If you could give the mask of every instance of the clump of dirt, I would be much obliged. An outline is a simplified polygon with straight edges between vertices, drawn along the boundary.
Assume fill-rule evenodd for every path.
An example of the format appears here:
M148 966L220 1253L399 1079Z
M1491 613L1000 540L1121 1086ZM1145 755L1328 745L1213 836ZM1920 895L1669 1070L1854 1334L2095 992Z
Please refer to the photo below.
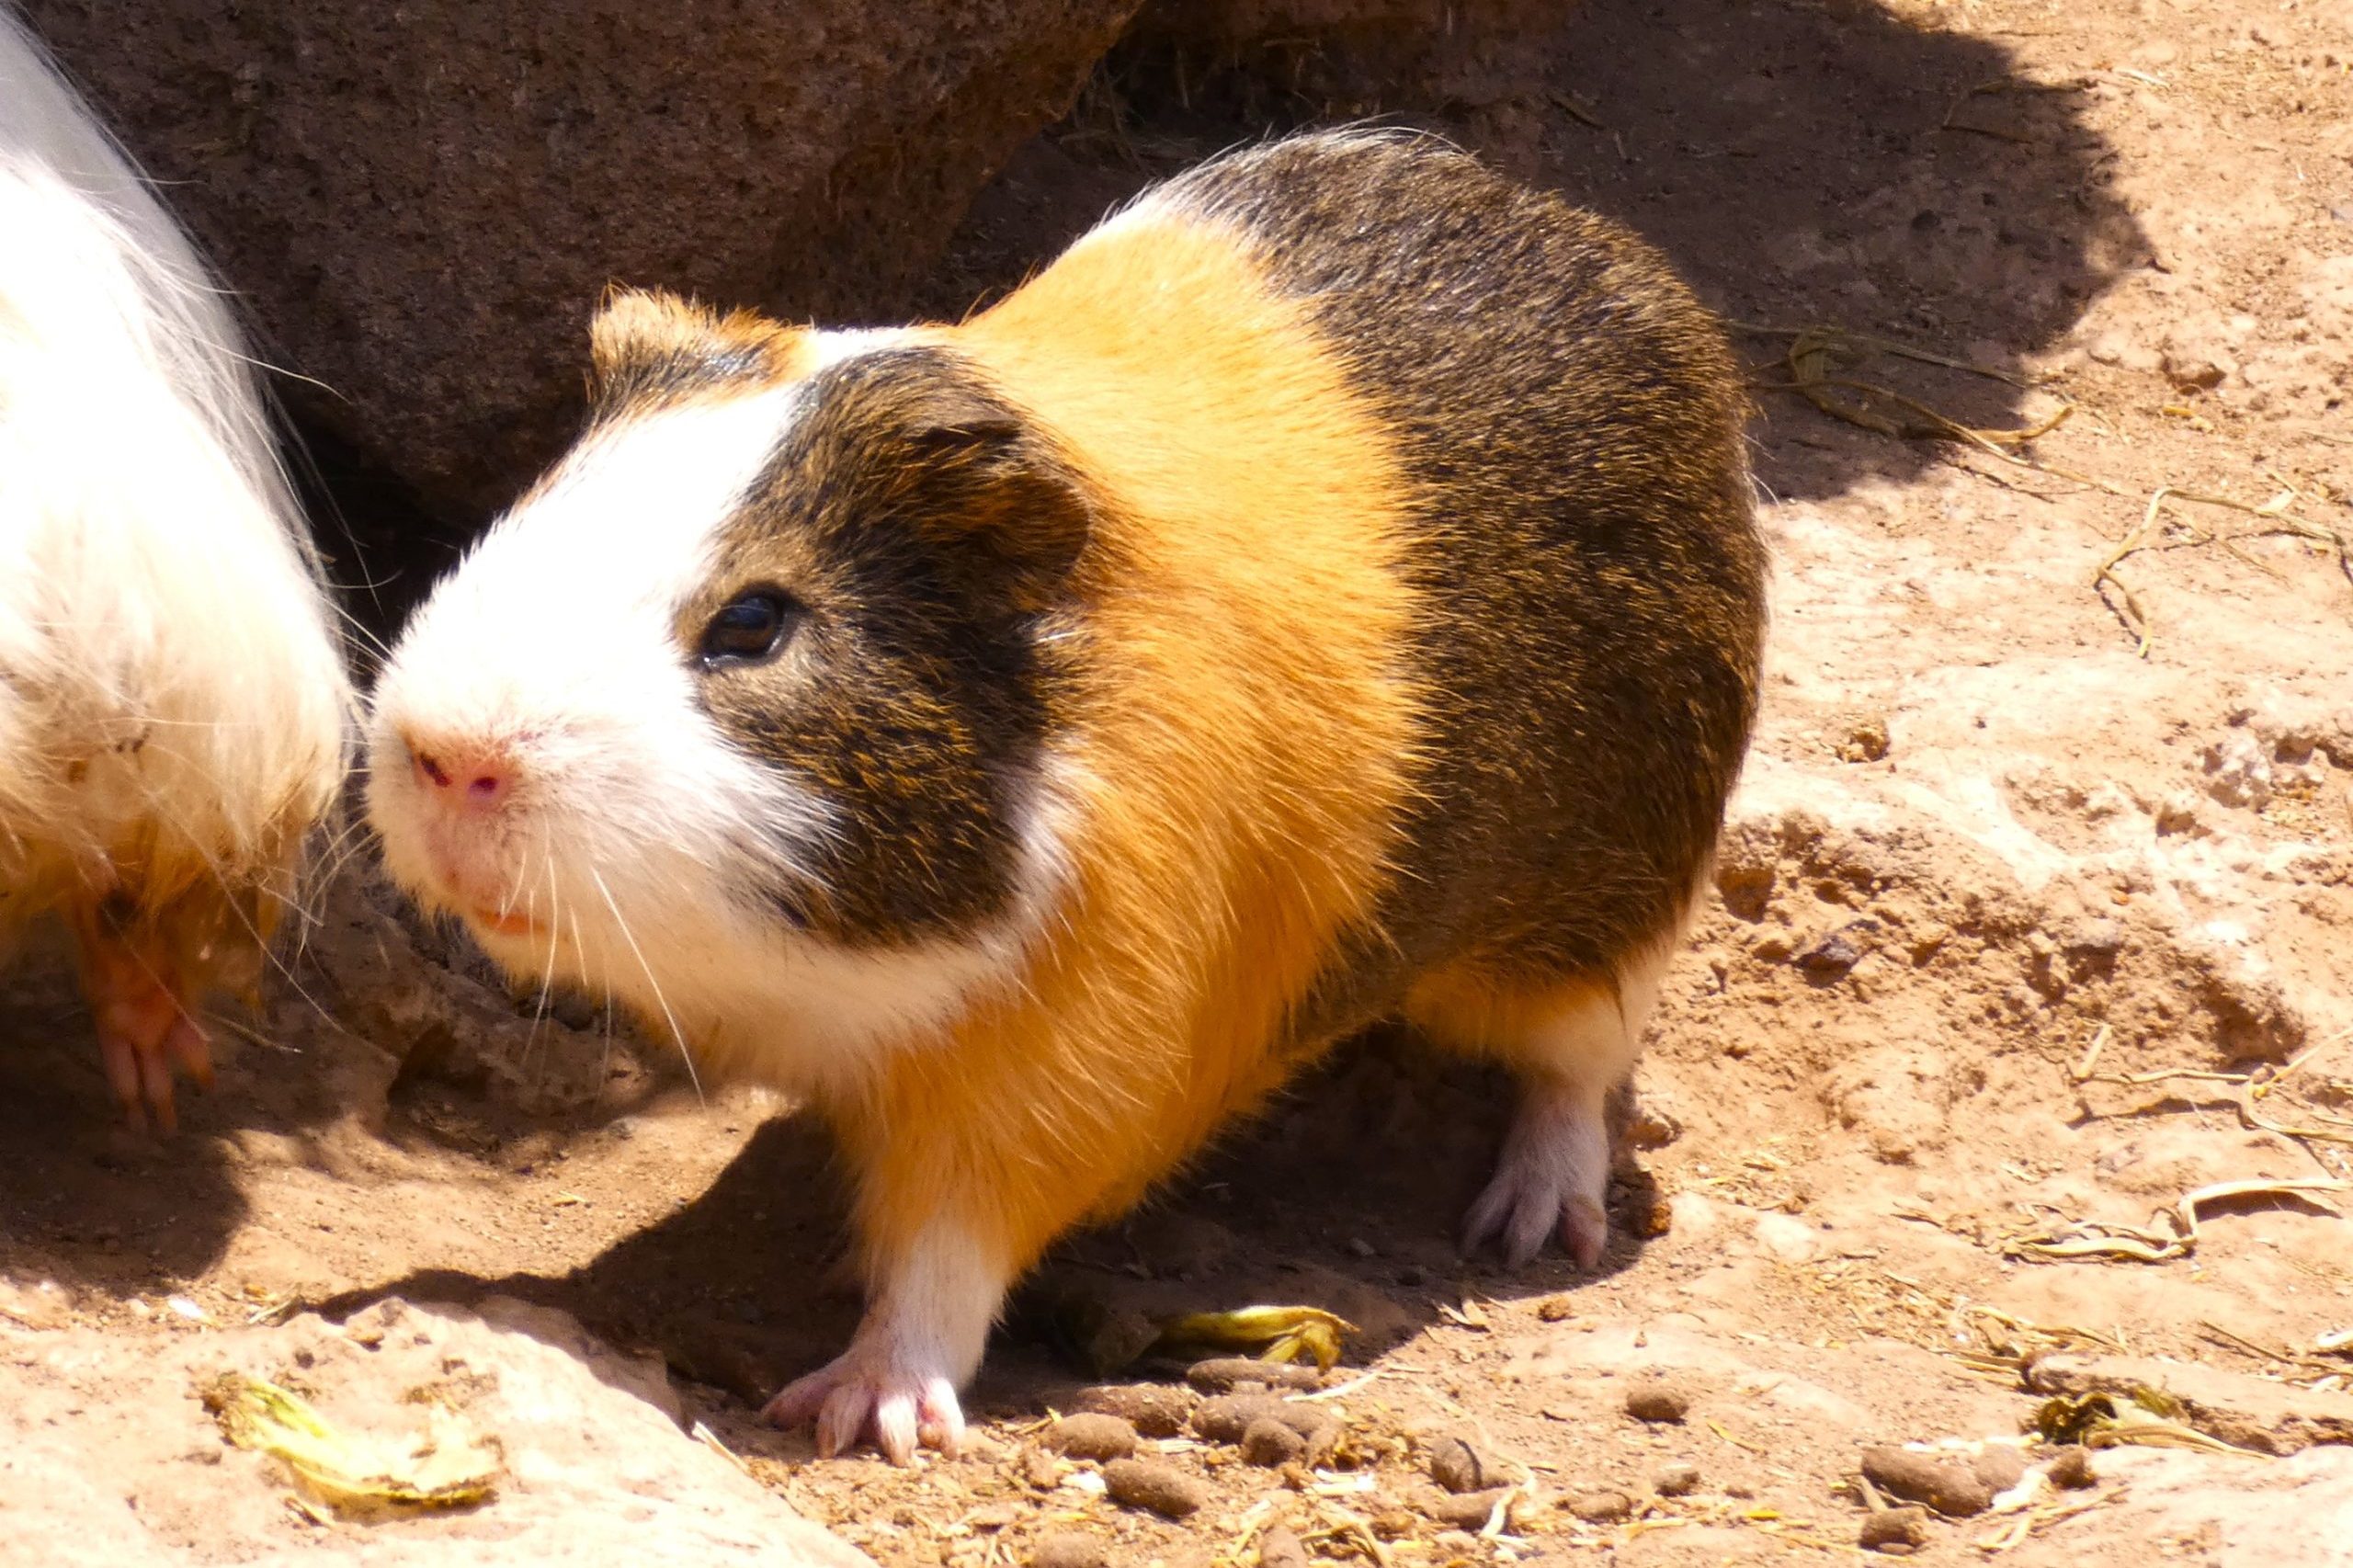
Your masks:
M1655 237L1743 330L1758 388L1755 461L1777 560L1768 699L1709 904L1670 980L1622 1130L1609 1256L1591 1276L1555 1259L1517 1274L1456 1256L1449 1239L1501 1133L1504 1085L1385 1032L1347 1051L1133 1221L1064 1245L1012 1315L972 1397L972 1450L902 1471L761 1426L757 1402L839 1345L858 1303L825 1283L841 1232L823 1142L765 1096L705 1088L578 1000L517 998L358 879L339 887L278 998L170 1146L120 1139L63 978L34 969L9 983L0 1103L0 1380L99 1342L134 1353L253 1333L306 1302L341 1317L381 1300L523 1299L668 1366L678 1406L661 1440L711 1453L883 1563L1505 1562L1606 1548L1630 1562L1719 1563L1865 1549L1940 1562L2138 1564L2160 1543L2217 1563L2301 1562L2328 1531L2353 1535L2353 1449L2341 1436L2353 1294L2341 1183L2353 1166L2353 594L2338 543L2353 526L2344 367L2353 358L2353 38L2325 6L2016 0L1670 3L1571 10L1536 42L1410 102L1319 100L1336 80L1242 53L1213 74L1132 45L982 199L933 292L942 312L1003 286L1147 178L1272 123L1395 108ZM1108 1322L1267 1302L1323 1306L1358 1326L1342 1368L1207 1437L1183 1363L1136 1363L1103 1389L1060 1330L1074 1300ZM2045 1407L2102 1393L2086 1366L2158 1390L2176 1447L2074 1448ZM222 1469L155 1459L84 1473L99 1496L204 1495ZM75 1387L85 1411L138 1409L143 1385L97 1373ZM273 1547L321 1528L286 1516Z

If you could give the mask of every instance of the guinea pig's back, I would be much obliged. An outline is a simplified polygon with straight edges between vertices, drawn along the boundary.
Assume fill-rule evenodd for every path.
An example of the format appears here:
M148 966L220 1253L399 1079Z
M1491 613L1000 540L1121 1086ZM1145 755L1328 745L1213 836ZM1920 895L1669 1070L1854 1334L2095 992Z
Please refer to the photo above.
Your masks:
M1518 185L1431 139L1385 133L1345 133L1280 142L1183 176L1152 199L1236 225L1278 288L1302 303L1386 429L1413 494L1401 555L1417 588L1416 675L1427 694L1420 756L1381 919L1382 947L1419 968L1493 949L1554 974L1606 974L1672 926L1711 853L1754 716L1764 613L1764 562L1742 442L1746 397L1721 328L1653 249L1620 226Z

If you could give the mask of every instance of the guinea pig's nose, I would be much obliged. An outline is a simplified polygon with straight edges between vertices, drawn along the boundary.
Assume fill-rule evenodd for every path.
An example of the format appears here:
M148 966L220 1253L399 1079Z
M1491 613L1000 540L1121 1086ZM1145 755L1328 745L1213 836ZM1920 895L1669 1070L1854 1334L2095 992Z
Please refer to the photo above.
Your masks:
M503 807L512 794L518 769L508 750L494 743L456 744L404 736L415 776L430 795L449 808L467 812L488 812Z

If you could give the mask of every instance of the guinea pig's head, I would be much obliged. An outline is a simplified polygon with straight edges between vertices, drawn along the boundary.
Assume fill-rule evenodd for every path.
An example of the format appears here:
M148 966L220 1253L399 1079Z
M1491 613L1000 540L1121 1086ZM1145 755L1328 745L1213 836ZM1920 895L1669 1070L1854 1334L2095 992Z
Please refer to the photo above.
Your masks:
M374 692L368 803L391 872L426 906L457 915L507 969L617 994L692 1035L750 1005L872 1033L934 1016L995 971L1051 890L1059 867L1047 763L1063 710L1075 569L1089 534L1089 497L1054 444L934 334L804 332L634 292L609 302L594 327L591 413L583 437L439 585L403 634Z

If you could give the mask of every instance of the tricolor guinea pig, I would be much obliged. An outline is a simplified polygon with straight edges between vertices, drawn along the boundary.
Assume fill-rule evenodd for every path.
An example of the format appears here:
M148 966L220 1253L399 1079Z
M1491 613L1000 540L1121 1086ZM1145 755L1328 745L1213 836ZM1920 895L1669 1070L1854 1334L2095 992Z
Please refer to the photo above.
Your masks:
M1606 1096L1621 1080L1706 871L1753 721L1764 616L1764 562L1743 450L1744 392L1719 326L1636 237L1427 140L1362 133L1302 136L1226 157L1147 191L1006 299L958 324L825 333L634 292L610 300L593 327L593 407L578 445L490 531L405 629L373 699L369 806L391 869L426 905L453 913L512 971L624 995L696 1058L788 1086L828 1119L852 1174L868 1312L846 1354L775 1396L772 1419L815 1422L823 1452L871 1435L893 1460L961 1440L959 1398L1010 1284L1068 1227L1115 1215L1336 1039L1389 1015L1516 1073L1524 1100L1467 1234L1526 1260L1553 1234L1588 1266L1605 1246Z
M11 11L0 3L0 948L39 920L60 915L74 933L108 1081L131 1119L172 1125L174 1067L209 1080L210 1060L197 1009L209 990L250 990L278 916L292 897L304 841L343 785L352 700L327 602L231 313L184 234Z

